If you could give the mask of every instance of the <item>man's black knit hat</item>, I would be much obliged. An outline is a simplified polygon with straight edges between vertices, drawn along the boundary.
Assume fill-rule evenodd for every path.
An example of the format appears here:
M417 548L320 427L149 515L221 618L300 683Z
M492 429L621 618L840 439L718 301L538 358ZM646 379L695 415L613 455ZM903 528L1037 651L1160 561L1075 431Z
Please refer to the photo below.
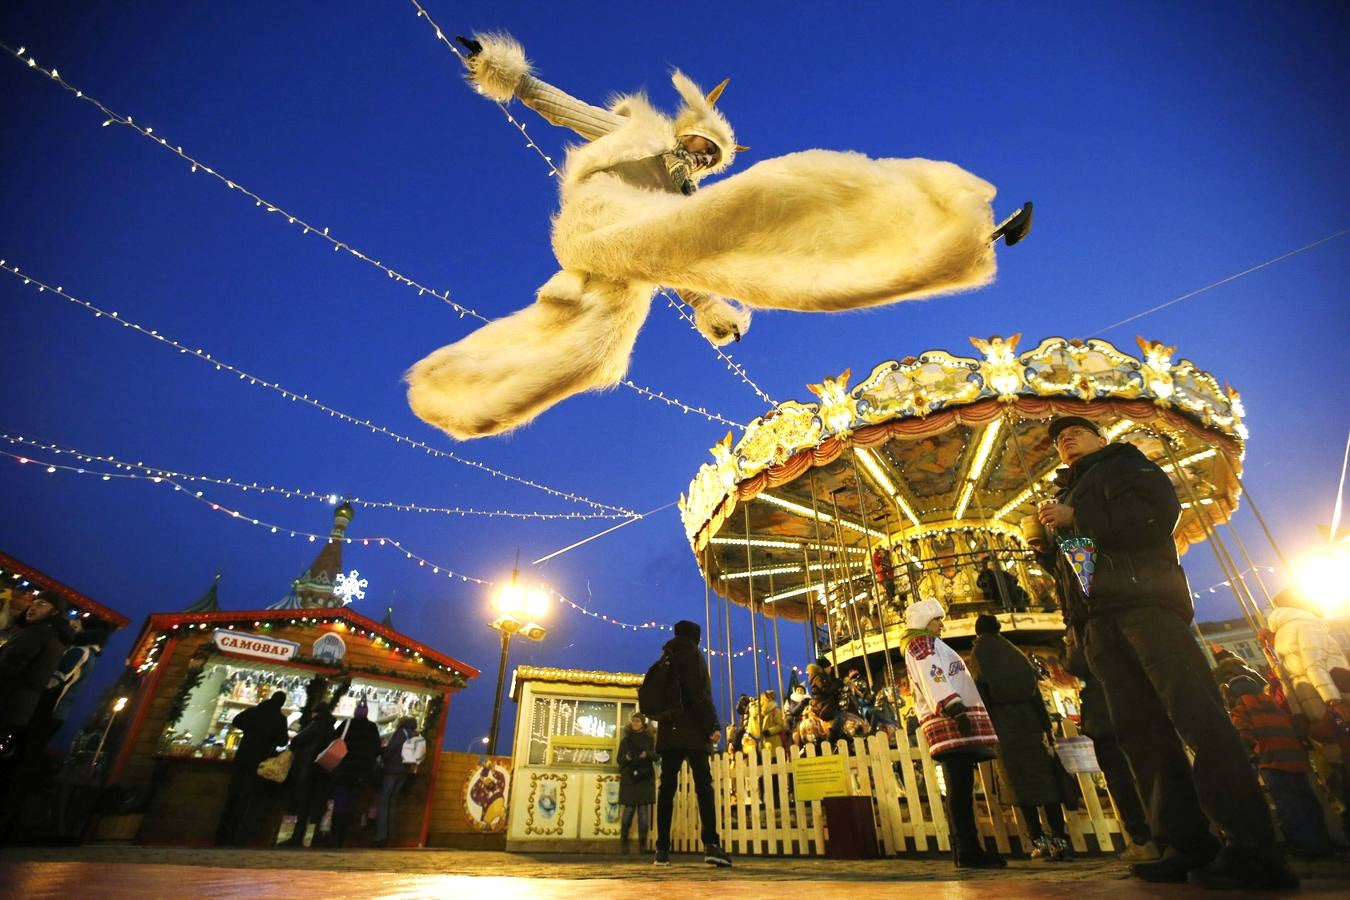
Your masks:
M1052 443L1056 441L1060 433L1069 427L1078 426L1084 427L1099 435L1101 434L1100 429L1097 424L1081 416L1068 415L1054 419L1049 425L1049 435Z
M673 632L675 637L680 637L689 638L697 642L701 636L701 627L696 623L685 619L675 623L673 627Z

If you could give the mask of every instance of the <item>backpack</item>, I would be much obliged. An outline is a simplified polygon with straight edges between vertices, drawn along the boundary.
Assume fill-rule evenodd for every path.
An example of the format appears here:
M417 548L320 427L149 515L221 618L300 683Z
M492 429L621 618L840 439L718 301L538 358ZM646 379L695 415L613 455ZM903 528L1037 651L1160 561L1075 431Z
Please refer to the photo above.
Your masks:
M401 747L401 759L404 764L416 766L424 761L426 754L426 739L420 735L412 735L407 738Z
M665 652L649 669L638 691L638 710L648 717L659 722L667 721L684 708L684 701L673 659L669 652Z

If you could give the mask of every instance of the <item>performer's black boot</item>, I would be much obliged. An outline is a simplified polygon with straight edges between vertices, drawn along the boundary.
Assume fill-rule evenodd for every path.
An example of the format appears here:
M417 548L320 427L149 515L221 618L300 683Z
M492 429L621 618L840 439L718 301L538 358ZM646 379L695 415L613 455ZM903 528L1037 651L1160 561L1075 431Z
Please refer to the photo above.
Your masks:
M1029 232L1032 224L1033 203L1027 200L1018 211L998 225L991 237L991 243L1003 239L1006 246L1012 246L1024 239Z

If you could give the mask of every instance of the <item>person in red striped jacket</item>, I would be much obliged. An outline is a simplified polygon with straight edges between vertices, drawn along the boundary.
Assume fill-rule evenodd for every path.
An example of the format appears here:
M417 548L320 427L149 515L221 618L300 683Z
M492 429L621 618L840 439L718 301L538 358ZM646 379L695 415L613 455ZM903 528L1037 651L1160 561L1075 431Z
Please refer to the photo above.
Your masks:
M1297 736L1291 717L1265 692L1265 683L1256 672L1248 669L1226 683L1224 690L1232 721L1252 754L1262 780L1274 803L1281 828L1292 852L1298 855L1321 856L1331 852L1331 844L1322 807L1309 781L1310 764L1307 750Z

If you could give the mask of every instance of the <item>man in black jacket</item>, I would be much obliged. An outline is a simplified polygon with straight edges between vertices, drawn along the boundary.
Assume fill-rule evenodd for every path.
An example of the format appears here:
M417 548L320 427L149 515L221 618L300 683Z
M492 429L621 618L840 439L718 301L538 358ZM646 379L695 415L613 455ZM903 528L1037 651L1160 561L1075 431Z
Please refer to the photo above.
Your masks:
M731 860L721 847L716 824L716 808L710 768L710 747L718 738L720 726L711 691L711 680L707 666L698 649L701 630L698 624L687 620L674 623L674 636L662 649L670 658L683 701L681 708L661 718L657 732L656 750L661 762L657 809L657 849L655 859L656 865L668 865L674 801L680 769L685 762L689 763L699 809L706 862L718 866L731 866Z
M66 606L60 597L43 595L34 599L23 613L17 633L0 648L0 844L15 830L24 792L31 784L40 768L43 749L51 732L49 726L51 706L42 704L43 694L65 651L71 644L74 634L65 616Z
M1090 537L1096 545L1095 572L1083 603L1086 653L1091 669L1101 681L1121 745L1135 773L1155 837L1168 848L1162 860L1132 865L1135 876L1154 882L1190 881L1209 888L1295 888L1299 882L1277 851L1270 817L1240 739L1230 722L1202 652L1187 628L1194 615L1189 587L1179 563L1172 535L1181 510L1168 475L1131 444L1108 444L1092 421L1072 415L1052 421L1049 434L1069 472L1060 478L1057 502L1041 507L1037 517L1059 537ZM1225 831L1230 843L1222 848L1210 832L1210 818ZM1194 751L1193 769L1184 748Z

